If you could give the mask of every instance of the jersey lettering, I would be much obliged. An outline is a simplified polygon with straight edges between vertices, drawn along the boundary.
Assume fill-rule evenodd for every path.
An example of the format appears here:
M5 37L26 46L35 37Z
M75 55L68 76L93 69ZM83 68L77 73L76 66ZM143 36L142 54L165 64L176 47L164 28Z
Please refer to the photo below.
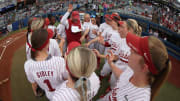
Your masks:
M53 71L39 71L41 72L37 72L36 74L38 78L50 76L53 76Z

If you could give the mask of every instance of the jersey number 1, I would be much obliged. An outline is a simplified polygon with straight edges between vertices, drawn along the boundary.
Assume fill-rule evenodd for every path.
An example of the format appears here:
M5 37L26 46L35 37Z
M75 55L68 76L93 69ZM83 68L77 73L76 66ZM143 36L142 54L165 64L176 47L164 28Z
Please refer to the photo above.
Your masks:
M45 81L44 79L44 83L48 86L50 92L55 91L54 87L53 89L50 82L47 78Z

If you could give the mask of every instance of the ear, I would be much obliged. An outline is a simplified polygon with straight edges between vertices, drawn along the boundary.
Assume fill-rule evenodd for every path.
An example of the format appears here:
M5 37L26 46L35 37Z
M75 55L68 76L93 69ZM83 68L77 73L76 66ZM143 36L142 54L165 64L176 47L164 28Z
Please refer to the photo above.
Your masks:
M142 72L146 72L144 73L149 72L148 65L147 64L143 64Z
M134 33L134 30L131 28L129 28L129 32Z

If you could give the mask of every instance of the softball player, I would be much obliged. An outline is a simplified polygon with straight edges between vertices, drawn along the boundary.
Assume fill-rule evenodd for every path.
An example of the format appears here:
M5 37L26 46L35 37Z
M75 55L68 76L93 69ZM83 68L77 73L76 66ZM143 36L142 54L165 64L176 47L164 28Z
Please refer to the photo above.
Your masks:
M111 28L110 24L111 26L111 23L112 19L111 19L109 14L106 14L105 17L105 21L107 22L102 23L99 28L98 32L98 36L101 36L102 33L105 33L105 29ZM105 49L104 45L98 44L99 49L98 49L101 54L103 54L105 50ZM89 45L99 40L99 37L96 37L96 38L90 41L85 45L88 47L89 47Z
M50 43L48 52L50 52L48 53L52 55L50 56L61 56L61 53L57 42L55 41L57 40L51 39L50 38ZM43 28L43 27L46 22L43 21L45 20L41 18L37 18L37 19L32 21L31 27L31 31L32 29L33 31L38 29ZM27 35L26 50L27 59L31 59L31 46L32 48L31 44L31 40L32 32L29 32ZM50 35L52 38L53 34L52 30L48 29L47 28L48 33L52 35Z
M98 33L98 29L99 29L96 23L96 19L95 18L91 18L91 23L92 23L89 27L89 29L86 29L86 30L83 35L81 39L82 42L87 34L88 36L88 42L96 38ZM94 49L98 49L98 43L90 43L92 44L88 45L89 48Z
M130 54L130 47L127 45L126 38L128 32L132 33L138 36L141 36L142 29L141 28L136 21L137 20L131 19L126 20L128 21L120 21L118 22L119 28L119 30L118 31L121 37L121 40L118 41L118 48L117 48L115 53L116 55L116 59L117 57L115 65L119 67L118 68L122 69L123 70L124 70L128 62L128 58ZM117 79L114 74L115 73L112 73L110 81L111 89L115 87ZM114 38L113 40L115 40Z
M37 86L38 86L44 90L48 99L51 100L55 90L56 90L57 86L61 84L65 79L67 79L65 66L65 62L63 58L59 57L52 56L47 53L50 41L50 36L47 31L48 30L43 29L39 29L39 30L34 31L31 38L31 45L32 43L31 52L31 57L32 59L27 60L24 65L25 72L28 80L32 85L32 88L35 95L37 96L37 91L36 93Z
M90 27L92 23L91 24L91 19L89 14L85 14L84 17L84 21L82 27L83 32L84 31L90 28Z
M118 26L116 22L116 19L113 19L117 17L117 21L119 21L119 15L115 15L111 14L113 15L109 16L109 19L111 19L111 27L106 29L105 30L102 34L102 37L104 38L99 38L101 43L106 46L104 54L106 55L101 56L103 55L98 55L102 57L102 58L106 58L107 52L107 50L111 49L113 52L113 53L117 55L116 53L118 46L119 42L121 39L121 38L118 32ZM102 70L101 71L100 75L103 77L107 75L111 72L111 70L107 62L106 60Z
M97 64L96 56L90 49L83 47L76 47L79 44L77 42L73 42L68 45L68 49L72 49L68 54L67 59L67 63L66 67L69 73L69 76L67 81L66 81L56 90L52 101L90 101L96 94L97 93L100 86L100 82L98 77L95 73L94 71L95 71ZM72 48L75 47L77 48L73 48L75 49ZM77 45L73 45L76 44L77 44Z
M128 66L132 69L130 69L127 67L124 71L120 69L112 62L114 57L113 53L111 51L111 55L108 58L108 62L111 68L118 80L116 87L103 98L98 101L149 101L153 101L154 97L156 96L157 92L167 78L168 75L171 69L171 63L168 58L168 54L165 46L160 40L155 37L152 36L148 37L142 37L142 38L130 33L128 33L126 39L128 46L131 47L131 54L129 57ZM160 60L162 61L157 61Z
M73 9L73 6L71 5L69 5L68 11L67 11L63 17L62 16L61 22L65 27L67 39L67 44L71 43L72 41L76 41L80 43L81 43L80 39L82 36L81 37L82 25L81 27L79 12L77 11L73 11L70 19L68 19L68 17Z

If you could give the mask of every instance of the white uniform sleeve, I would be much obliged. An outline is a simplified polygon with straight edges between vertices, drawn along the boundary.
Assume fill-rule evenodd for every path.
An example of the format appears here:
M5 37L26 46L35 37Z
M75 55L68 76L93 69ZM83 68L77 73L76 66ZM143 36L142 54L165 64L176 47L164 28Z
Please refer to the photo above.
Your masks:
M62 17L61 22L67 29L69 28L69 24L67 19L70 14L70 12L66 12L64 16Z
M31 50L27 44L26 42L26 52L27 60L31 59Z
M64 25L60 24L59 24L57 28L57 34L61 36L62 38L66 38Z
M62 61L62 66L61 71L63 79L66 80L68 77L68 71L66 70L66 66L64 58Z
M99 32L103 32L103 24L101 24L99 28Z
M61 56L61 54L59 46L56 40L54 40L54 50L55 48L54 52L54 56Z
M97 93L100 87L100 82L99 78L94 71L89 78L91 86L90 88L92 89L89 91L88 92L88 99L91 100Z
M26 61L24 65L25 73L29 82L31 83L35 83L35 81L32 74L30 70L30 66L29 68L30 64L29 66L28 62L30 60Z

